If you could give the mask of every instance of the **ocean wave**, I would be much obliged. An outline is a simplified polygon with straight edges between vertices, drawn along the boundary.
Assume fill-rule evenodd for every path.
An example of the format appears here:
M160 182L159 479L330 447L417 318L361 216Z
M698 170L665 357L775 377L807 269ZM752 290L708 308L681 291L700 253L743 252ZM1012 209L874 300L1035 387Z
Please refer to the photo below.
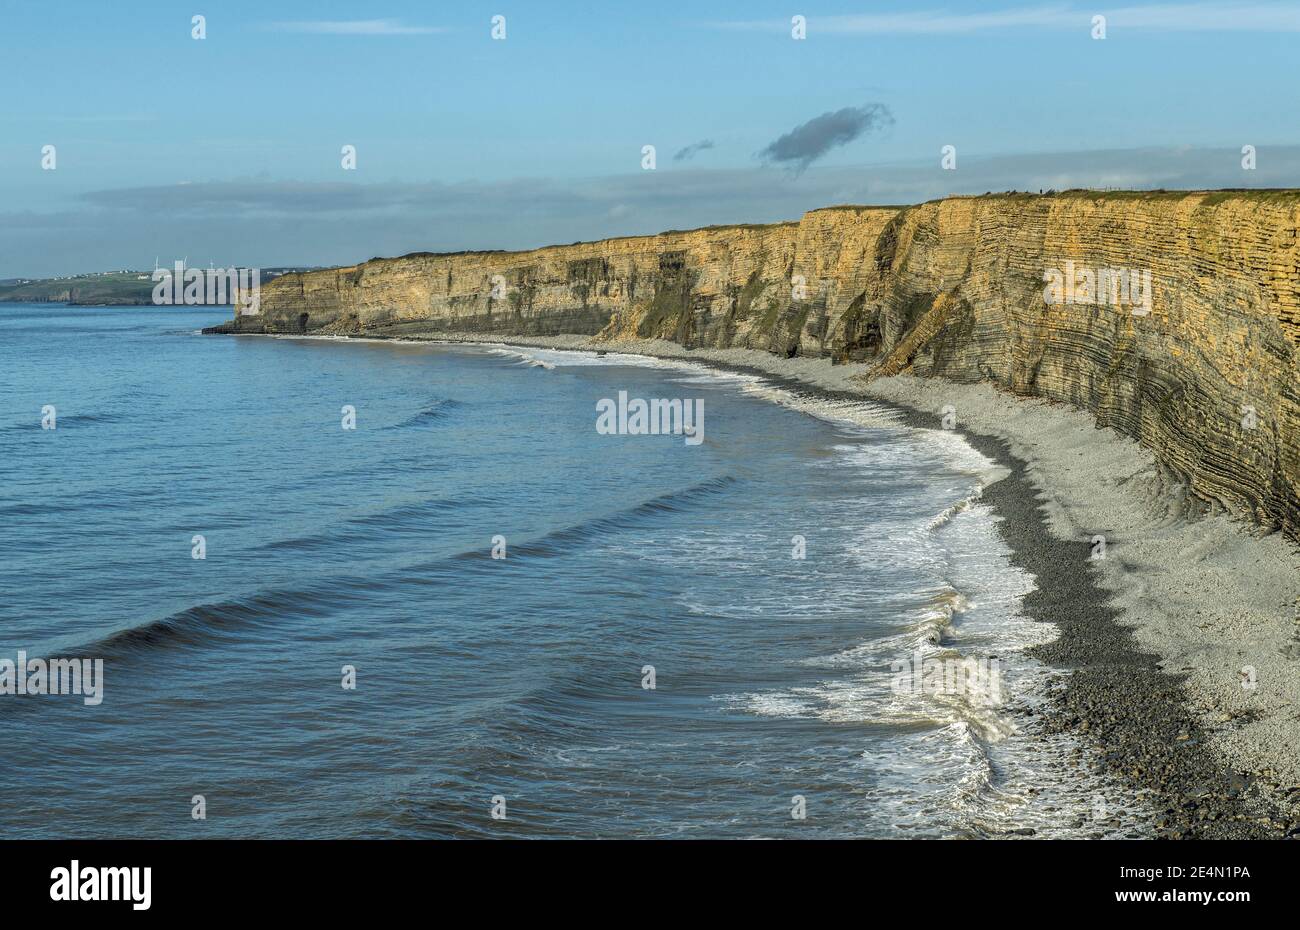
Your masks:
M941 645L953 625L954 617L969 608L969 601L962 593L950 587L932 597L929 604L922 610L921 617L915 628L925 642L935 645Z
M615 513L590 519L546 534L531 542L512 548L510 552L528 555L553 555L569 551L565 546L629 528L645 517L681 512L710 497L725 492L737 483L737 479L729 474L705 480L685 489L660 495Z
M977 477L981 487L985 487L1005 477L1009 473L1006 468L982 453L968 442L965 437L956 431L940 429L918 430L919 440L934 448L951 469Z
M477 345L494 355L514 357L524 362L531 363L550 369L563 367L606 366L612 365L661 368L668 367L665 361L653 357L628 353L607 352L602 350L567 350L520 346L503 343L481 343Z
M41 500L30 502L21 502L0 506L0 516L11 517L39 517L70 512L80 509L82 505L68 503L57 499L47 501Z
M978 739L981 750L1014 734L1018 729L1003 709L1000 695L981 688L935 692L924 688L902 689L894 683L899 674L890 669L870 669L849 678L828 680L815 685L778 690L722 695L714 699L739 712L766 717L814 719L829 723L862 725L887 728L898 733L943 729L959 724L964 743ZM929 660L958 659L954 653L929 655Z
M865 399L832 398L778 386L756 377L753 382L742 386L742 392L797 411L824 421L861 428L898 427L901 423L901 413Z
M971 494L965 497L946 508L932 519L927 525L927 529L932 532L939 530L948 524L959 514L969 511L973 505L979 501L982 496L982 486L973 490Z
M416 413L404 420L385 428L394 430L417 428L431 426L445 419L463 406L460 402L453 399L440 399L427 405Z
M56 414L56 429L48 431L55 433L68 427L92 426L98 424L119 422L127 418L124 415L110 412L83 414ZM14 424L8 424L0 427L0 431L13 432L28 431L43 432L42 425L39 417L34 417L30 423Z
M248 627L271 622L289 612L297 616L327 616L326 604L338 601L337 591L309 586L264 591L246 596L199 604L169 615L109 633L81 647L82 653L94 655L126 655L171 646L202 646L227 637L233 643L246 643Z
M466 562L491 561L490 548L481 547L367 576L333 576L295 586L265 589L248 595L198 605L134 626L111 632L81 647L92 654L128 653L170 645L201 646L235 625L243 629L264 621L271 623L286 615L297 617L325 617L345 606L362 602L377 592L396 588L458 583ZM659 496L618 512L586 520L509 547L507 564L529 557L547 558L572 553L578 543L627 528L648 517L682 511L711 496L721 493L736 483L735 476L723 475ZM437 499L354 518L350 524L391 526L395 519L405 519L460 505L464 501ZM325 546L332 547L348 541L347 533L335 532L276 541L249 551L272 551L278 548L308 549Z
M973 662L986 662L979 653L960 651L948 644L960 616L973 607L966 594L947 584L930 594L897 630L832 655L807 659L800 664L810 667L846 670L845 675L805 687L724 696L720 699L739 710L759 716L812 718L832 722L884 726L903 732L961 725L959 732L982 741L997 742L1017 732L1012 720L1004 710L1001 671L995 681L985 681L979 676L962 678L963 685L957 688L901 687L899 676L922 675L932 662L963 669Z
M488 503L486 498L449 498L439 497L387 507L380 510L357 515L338 522L323 532L274 540L251 548L248 552L309 551L332 548L374 536L373 529L389 532L412 530L427 531L429 527L425 520L430 517Z
M539 357L539 353L501 346L493 345L490 350L491 354L517 358L521 367L537 367L547 370L552 370L557 367L555 361Z

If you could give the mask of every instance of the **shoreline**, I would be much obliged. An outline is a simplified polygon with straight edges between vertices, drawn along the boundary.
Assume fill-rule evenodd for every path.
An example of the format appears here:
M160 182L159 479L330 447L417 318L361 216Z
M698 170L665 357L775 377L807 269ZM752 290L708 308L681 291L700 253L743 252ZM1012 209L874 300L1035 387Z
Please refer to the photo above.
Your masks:
M1092 425L1091 416L1068 408L1001 394L989 387L906 377L859 381L867 365L832 365L828 359L784 358L749 349L691 350L663 341L597 342L587 336L505 337L442 333L428 334L335 336L327 338L485 345L651 356L762 377L778 387L831 400L871 401L895 411L902 426L938 430L940 408L956 408L957 434L1008 473L984 488L983 499L999 514L998 531L1012 551L1011 562L1034 575L1036 588L1022 600L1025 615L1057 626L1058 638L1025 654L1069 674L1050 696L1049 708L1033 725L1043 733L1071 733L1091 750L1062 764L1088 767L1116 778L1154 811L1155 836L1174 838L1278 838L1300 832L1300 760L1290 758L1299 728L1282 714L1297 686L1287 687L1287 669L1255 657L1257 685L1249 690L1197 643L1190 643L1176 604L1152 621L1138 613L1155 592L1140 563L1154 555L1185 558L1183 535L1216 537L1208 551L1228 562L1263 562L1256 577L1243 578L1241 605L1219 585L1208 583L1204 598L1221 598L1220 611L1239 614L1238 627L1270 626L1267 598L1300 597L1300 570L1300 554L1283 539L1249 534L1240 523L1222 518L1187 519L1185 503L1135 443ZM1072 475L1041 448L1068 434L1074 435L1078 456L1098 458L1101 474ZM1114 520L1117 496L1119 509L1141 509L1165 548L1125 537L1125 527ZM1078 518L1090 505L1113 519L1081 526ZM1240 719L1256 733L1226 733L1214 724ZM1268 630L1248 629L1236 633L1295 634L1283 617ZM1210 631L1224 650L1239 644L1227 631ZM1095 536L1105 536L1105 558L1093 559ZM1097 817L1098 829L1112 824L1104 814ZM1205 569L1196 564L1183 569L1199 576ZM1176 587L1187 578L1160 579Z

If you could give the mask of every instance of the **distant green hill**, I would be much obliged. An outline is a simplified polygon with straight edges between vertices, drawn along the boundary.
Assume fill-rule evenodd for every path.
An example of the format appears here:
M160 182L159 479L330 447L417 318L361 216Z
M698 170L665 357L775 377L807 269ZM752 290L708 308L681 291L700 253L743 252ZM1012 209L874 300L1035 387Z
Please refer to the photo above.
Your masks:
M38 279L0 279L0 302L66 303L86 306L151 305L154 285L150 271L117 271L60 278ZM261 284L290 271L311 270L307 268L270 268L261 270Z
M51 279L12 279L0 282L0 301L13 302L56 302L83 305L136 305L152 303L153 283L149 272L124 271Z

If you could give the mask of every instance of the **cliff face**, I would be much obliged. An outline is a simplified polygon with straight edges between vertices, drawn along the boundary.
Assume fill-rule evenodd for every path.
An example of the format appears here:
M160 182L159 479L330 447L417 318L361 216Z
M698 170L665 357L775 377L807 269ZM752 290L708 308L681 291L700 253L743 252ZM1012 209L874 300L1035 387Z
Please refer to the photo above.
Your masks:
M799 223L711 228L507 253L418 254L326 271L285 275L262 287L260 314L238 316L225 331L433 336L455 332L501 336L579 333L611 341L658 336L690 347L737 348L868 362L879 375L906 372L961 381L990 380L1010 391L1073 404L1141 442L1204 503L1237 512L1300 537L1300 192L1070 193L1045 196L1011 195L948 199L905 208L832 208L810 212Z

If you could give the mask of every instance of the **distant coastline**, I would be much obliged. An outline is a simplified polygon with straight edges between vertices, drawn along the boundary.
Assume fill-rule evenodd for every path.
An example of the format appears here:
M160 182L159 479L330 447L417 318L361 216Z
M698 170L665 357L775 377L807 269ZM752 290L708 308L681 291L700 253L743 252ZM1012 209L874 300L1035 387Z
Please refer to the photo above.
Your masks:
M150 304L153 285L149 272L124 270L104 273L41 279L15 278L0 281L0 302L21 303L54 303L81 306L134 306Z
M46 303L101 307L124 306L149 306L154 304L153 293L156 284L149 270L123 270L50 278L18 278L0 279L0 303ZM261 281L266 282L285 274L313 270L315 266L261 268Z

